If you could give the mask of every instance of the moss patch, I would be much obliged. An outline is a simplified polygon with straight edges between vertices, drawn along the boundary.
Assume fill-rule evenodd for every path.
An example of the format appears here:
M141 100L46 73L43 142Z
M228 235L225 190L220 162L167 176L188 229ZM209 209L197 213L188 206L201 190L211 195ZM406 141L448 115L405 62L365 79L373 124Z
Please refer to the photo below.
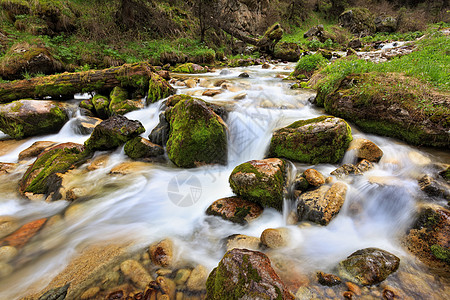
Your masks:
M174 94L174 90L167 82L167 81L160 76L156 74L152 74L149 83L149 87L147 97L147 104L153 103L157 101L158 100L165 98L173 94Z

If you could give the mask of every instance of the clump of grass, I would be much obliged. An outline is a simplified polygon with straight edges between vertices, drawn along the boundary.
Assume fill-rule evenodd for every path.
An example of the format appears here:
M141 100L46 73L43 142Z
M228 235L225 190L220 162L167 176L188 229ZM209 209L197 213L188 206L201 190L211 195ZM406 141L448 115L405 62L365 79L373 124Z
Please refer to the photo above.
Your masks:
M439 33L435 33L417 43L418 50L406 56L393 58L392 60L378 64L360 59L352 58L346 58L340 59L329 65L324 66L319 72L319 76L323 78L316 83L315 87L326 93L331 92L338 82L348 75L372 72L386 73L391 72L403 73L405 75L414 77L424 81L428 82L435 87L443 91L450 91L450 74L448 71L450 68L450 39Z

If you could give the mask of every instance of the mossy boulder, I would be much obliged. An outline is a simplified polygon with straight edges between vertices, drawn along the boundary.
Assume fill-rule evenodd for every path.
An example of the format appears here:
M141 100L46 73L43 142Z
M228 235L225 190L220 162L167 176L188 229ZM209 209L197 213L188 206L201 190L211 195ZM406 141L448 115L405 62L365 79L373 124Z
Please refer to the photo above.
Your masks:
M426 84L413 78L405 78L402 74L390 73L368 73L357 75L349 75L339 82L335 88L328 92L323 89L318 89L317 103L324 105L326 112L353 122L366 132L398 138L414 145L434 146L448 149L450 145L450 103L448 95L443 92L438 91Z
M108 98L99 94L98 94L93 97L91 101L97 116L102 119L107 119L109 115L109 108L110 102Z
M376 27L376 31L379 32L395 32L397 29L397 23L398 25L397 19L391 16L379 16L375 18L374 23Z
M365 36L373 34L376 32L375 19L373 15L367 8L358 7L354 8L344 11L339 17L339 24L343 27L348 29L351 33L356 34L360 36Z
M169 136L167 143L167 151L169 159L179 167L189 168L209 164L225 164L227 160L227 138L226 133L227 127L221 118L210 108L202 100L191 98L179 102L171 109L164 114L170 125Z
M448 209L436 204L428 204L420 207L413 224L408 230L402 241L405 247L421 261L436 272L449 276L450 274L450 212Z
M34 74L38 73L49 74L60 72L64 70L63 64L54 58L49 49L40 44L19 43L12 46L0 60L0 76L4 79L11 80L22 79L25 73L30 74Z
M206 212L207 216L208 215L218 216L224 219L235 223L242 224L246 224L259 217L263 213L263 208L258 204L235 196L233 197L228 197L217 200L212 203L208 208Z
M189 74L198 73L206 73L207 71L207 69L199 65L192 63L188 63L180 65L173 69L173 72L178 73L191 73Z
M0 105L0 130L16 139L20 139L25 137L58 132L68 120L68 116L63 105L57 102L51 101L25 100L19 100L6 104Z
M139 100L132 100L128 99L128 91L123 88L118 86L113 89L110 95L109 114L112 115L123 115L127 113L132 111L137 110L144 108L143 102Z
M56 173L63 173L75 165L82 163L88 156L88 154L85 150L83 145L72 143L64 143L52 147L39 154L36 160L28 169L20 181L20 192L23 193L28 192L40 194L45 194L48 190L48 186L49 176Z
M400 259L394 255L384 250L376 248L364 248L366 249L359 250L353 253L344 260L339 263L339 274L341 277L362 285L373 285L381 282L398 269L400 261Z
M286 183L286 162L283 160L275 158L268 158L270 159L258 160L254 160L241 164L234 168L229 178L230 185L233 192L244 199L257 203L264 207L271 207L281 211L282 209L284 191Z
M296 43L280 42L275 46L274 53L274 58L284 60L282 61L296 62L298 61L303 51L300 46Z
M282 157L299 162L316 164L319 163L336 163L343 157L352 139L351 130L350 126L342 119L333 117L324 116L307 120L301 120L278 130L273 134L269 149L269 157Z
M149 87L147 97L147 104L153 103L159 100L170 96L171 95L175 94L175 89L164 79L160 76L155 73L152 73L151 76L149 83Z
M97 125L94 130L89 139L84 143L87 150L89 151L104 150L108 150L116 148L144 132L146 131L140 121L130 120L125 117L120 115L115 115Z
M207 292L206 299L215 300L250 299L281 299L285 300L294 298L286 286L281 280L272 267L269 258L261 252L244 249L239 249L235 248L227 252L214 270L210 274L207 280L206 286Z
M338 182L329 187L330 186L322 186L317 189L303 193L297 198L297 215L299 221L304 220L313 222L322 225L328 225L334 216L338 214L344 203L347 191L347 187L344 183Z
M130 158L135 159L142 159L156 157L164 154L164 150L161 146L154 144L148 140L144 138L140 137L135 137L127 142L124 147L125 154L129 156Z

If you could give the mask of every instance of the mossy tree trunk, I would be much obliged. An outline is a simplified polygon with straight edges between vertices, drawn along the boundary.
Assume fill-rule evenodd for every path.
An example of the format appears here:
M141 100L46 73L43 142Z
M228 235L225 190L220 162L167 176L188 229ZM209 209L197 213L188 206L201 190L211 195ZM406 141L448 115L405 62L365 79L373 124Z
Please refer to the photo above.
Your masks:
M38 77L27 80L20 80L0 84L0 103L7 103L18 99L31 98L40 99L46 97L69 99L73 99L73 95L77 93L96 92L108 94L114 87L119 86L135 91L144 95L147 90L154 70L152 66L147 63L138 63L134 64L125 64L121 66L102 70L94 70L72 73L64 73L42 77Z

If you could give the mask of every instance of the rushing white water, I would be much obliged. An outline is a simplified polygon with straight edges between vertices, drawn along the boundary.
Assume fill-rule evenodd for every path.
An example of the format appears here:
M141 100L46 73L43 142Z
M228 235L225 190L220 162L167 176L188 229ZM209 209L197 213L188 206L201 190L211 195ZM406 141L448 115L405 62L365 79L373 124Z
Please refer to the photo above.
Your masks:
M311 106L307 100L311 93L289 90L289 84L274 76L279 73L286 74L291 70L283 68L264 70L258 66L254 67L232 69L230 74L208 73L200 77L211 79L228 79L243 90L233 92L228 91L213 98L202 97L213 102L227 102L235 104L226 121L229 131L228 166L209 166L193 169L180 169L170 165L154 164L126 176L116 176L108 174L112 168L128 160L121 149L115 150L105 167L84 174L77 179L77 184L90 190L89 196L74 209L59 224L42 233L37 240L26 248L27 255L33 259L0 281L0 299L11 299L22 296L26 290L44 278L48 280L61 271L80 246L102 240L124 239L134 241L137 246L145 246L166 237L171 237L185 260L203 264L211 270L225 253L220 242L227 236L238 233L259 237L265 228L289 227L291 239L289 246L282 250L306 270L329 269L355 250L367 247L379 247L401 256L405 255L395 240L396 235L409 224L419 190L416 176L426 171L423 161L430 160L436 161L440 158L390 139L361 133L354 128L354 137L364 137L376 142L384 152L383 158L373 169L362 176L346 179L349 190L343 209L327 227L287 225L288 207L296 209L292 200L287 199L284 213L267 208L261 217L249 225L243 226L230 223L219 218L206 216L205 211L214 200L233 195L228 183L228 177L235 166L248 160L264 158L273 131L300 119L307 119L322 115L321 111ZM70 204L64 201L50 203L25 201L17 197L0 197L0 216L15 216L24 221L51 216L64 210ZM31 138L13 151L1 157L0 162L17 162L19 153L36 141L42 140L83 143L89 136L77 134L72 123L81 116L76 115L56 134ZM142 136L146 137L158 123L162 100L139 111L132 112L126 115L130 119L139 120L147 130ZM321 164L314 167L325 174L335 169L338 165ZM182 88L178 93L194 93L205 89L197 87L192 89ZM344 159L345 163L355 161L354 153L349 150ZM239 102L231 99L243 91L247 96ZM303 164L295 164L296 170L303 170L311 166ZM243 70L250 74L249 78L236 78ZM383 178L387 184L372 179Z

